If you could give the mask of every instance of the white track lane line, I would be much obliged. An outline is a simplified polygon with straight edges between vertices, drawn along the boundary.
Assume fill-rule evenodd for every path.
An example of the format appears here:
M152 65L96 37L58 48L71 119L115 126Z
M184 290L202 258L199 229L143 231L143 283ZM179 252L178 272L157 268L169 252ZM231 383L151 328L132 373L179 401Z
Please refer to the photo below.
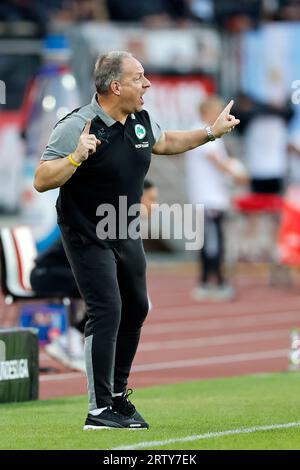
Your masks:
M165 362L151 363L147 364L135 365L132 367L131 371L135 373L145 372L149 372L157 370L167 370L210 365L228 364L232 363L245 362L282 358L287 358L288 351L285 349L279 349L281 350L266 351L238 354L234 355L218 356L185 360ZM84 377L83 373L78 372L76 373L72 373L52 374L49 376L40 376L40 382L49 382L58 380L58 381Z
M150 342L141 342L138 349L139 352L146 351L150 351L180 349L187 349L230 344L242 344L262 341L263 342L271 341L279 339L286 339L286 343L289 343L290 328L285 328L287 329L265 331L249 333L240 333L199 338L190 338L157 342L158 341Z
M282 358L287 357L288 349L279 349L281 350L265 351L232 355L218 356L212 357L191 359L175 361L144 364L133 366L131 370L135 373L158 370L167 370L192 367L221 364L244 362Z
M147 342L141 342L138 349L139 352L163 350L176 350L180 349L182 350L212 346L232 344L241 344L257 342L265 342L279 339L283 339L289 340L290 328L285 328L287 329L265 331L249 333L240 333L199 338L190 338L175 340ZM40 360L49 360L50 357L47 353L41 352L39 356Z
M143 329L143 337L153 334L161 334L173 332L179 332L196 331L197 328L200 331L219 329L231 329L243 327L251 327L249 326L257 327L265 325L270 327L273 325L290 325L288 324L299 320L299 310L294 312L283 312L276 317L274 313L249 315L240 317L235 317L204 319L190 319L186 321L183 316L182 321L158 323L146 323Z
M300 422L292 422L290 423L281 424L277 424L262 426L256 426L249 428L243 428L224 431L207 433L205 434L193 435L181 438L173 438L162 441L151 441L139 442L135 444L131 445L116 447L111 450L133 450L152 447L159 447L175 443L191 442L193 441L210 439L233 435L238 435L247 434L265 431L271 431L275 430L286 429L300 426Z
M77 379L82 379L86 377L84 373L79 371L78 372L62 373L53 374L49 375L41 375L39 379L40 383L56 381L61 381Z
M225 317L230 314L245 315L255 312L263 314L266 313L281 314L287 307L289 311L294 311L299 310L300 300L296 299L292 303L289 298L282 301L278 299L274 302L268 302L266 305L259 301L243 304L239 303L227 303L225 306L224 303L203 304L199 303L179 305L163 306L159 306L159 304L155 304L155 300L153 300L153 309L155 313L159 312L161 317L170 318L180 318L184 316L206 316L213 315L216 311L218 316Z

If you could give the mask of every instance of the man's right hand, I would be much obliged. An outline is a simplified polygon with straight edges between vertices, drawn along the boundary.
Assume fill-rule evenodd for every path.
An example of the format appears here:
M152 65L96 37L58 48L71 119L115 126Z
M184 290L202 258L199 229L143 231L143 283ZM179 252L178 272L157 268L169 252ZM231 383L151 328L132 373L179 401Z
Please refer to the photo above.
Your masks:
M88 120L83 130L81 135L76 149L73 154L73 158L77 163L81 163L86 160L87 160L90 155L96 152L97 145L101 145L101 141L93 134L90 134L91 120Z

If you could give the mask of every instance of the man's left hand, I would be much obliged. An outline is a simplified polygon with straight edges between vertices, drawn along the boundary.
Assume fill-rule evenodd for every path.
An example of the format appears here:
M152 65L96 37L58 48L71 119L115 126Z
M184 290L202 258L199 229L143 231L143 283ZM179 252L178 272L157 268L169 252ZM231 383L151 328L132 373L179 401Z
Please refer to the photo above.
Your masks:
M220 114L215 122L211 128L213 133L216 138L222 137L225 133L231 132L234 127L240 123L240 119L236 119L234 115L230 114L231 109L234 103L233 99L229 103Z

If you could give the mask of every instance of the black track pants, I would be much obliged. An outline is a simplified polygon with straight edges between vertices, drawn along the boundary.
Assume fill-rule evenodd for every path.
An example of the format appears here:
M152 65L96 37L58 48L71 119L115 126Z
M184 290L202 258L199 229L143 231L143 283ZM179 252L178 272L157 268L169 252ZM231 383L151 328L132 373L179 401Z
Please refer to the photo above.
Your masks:
M85 329L85 351L89 396L89 410L112 405L111 391L116 393L125 391L127 386L128 378L139 341L141 328L148 312L148 301L146 283L146 264L142 240L122 240L118 247L102 247L84 238L67 226L60 224L64 247L80 292L86 304L88 319Z

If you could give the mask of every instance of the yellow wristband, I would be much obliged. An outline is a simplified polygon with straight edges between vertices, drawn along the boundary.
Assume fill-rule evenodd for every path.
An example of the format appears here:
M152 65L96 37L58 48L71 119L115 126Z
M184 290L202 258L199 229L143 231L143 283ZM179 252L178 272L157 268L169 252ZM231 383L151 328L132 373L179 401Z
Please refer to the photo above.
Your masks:
M80 166L82 162L79 163L75 161L72 157L72 154L69 154L68 157L69 160L73 166L78 167Z

